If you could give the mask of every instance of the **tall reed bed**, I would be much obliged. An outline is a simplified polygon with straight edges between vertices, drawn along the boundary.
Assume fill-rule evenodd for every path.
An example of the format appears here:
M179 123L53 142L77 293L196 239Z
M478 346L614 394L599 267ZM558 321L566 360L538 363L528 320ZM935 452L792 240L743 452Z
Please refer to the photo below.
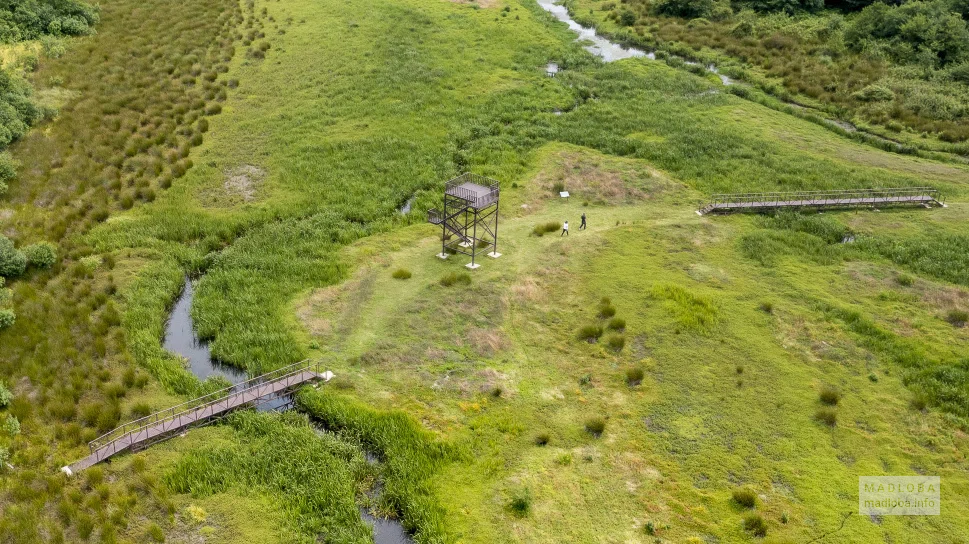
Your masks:
M383 478L384 486L382 498L386 506L398 514L405 528L422 544L448 541L448 532L443 510L429 483L435 472L444 464L461 458L459 450L439 440L422 428L409 416L401 412L383 412L372 408L348 396L304 388L297 397L298 407L325 428L356 441L384 462Z

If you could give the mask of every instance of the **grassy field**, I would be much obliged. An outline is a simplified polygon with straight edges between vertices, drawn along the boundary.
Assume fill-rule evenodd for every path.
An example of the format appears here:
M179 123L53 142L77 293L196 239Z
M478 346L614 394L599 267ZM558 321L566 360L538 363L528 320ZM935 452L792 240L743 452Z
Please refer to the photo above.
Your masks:
M18 322L0 334L3 366L22 431L10 444L16 471L3 474L2 541L143 541L165 535L173 542L367 542L357 504L400 518L420 542L550 542L745 541L744 516L761 515L772 541L804 542L834 530L828 541L956 541L966 532L967 333L956 318L968 309L966 265L966 167L884 152L725 92L720 83L641 58L603 65L572 42L573 36L530 1L482 5L431 0L282 1L215 4L160 2L133 44L122 40L131 2L106 1L97 36L80 39L62 60L41 65L36 85L62 74L63 113L11 151L26 167L1 208L2 228L21 244L44 238L61 242L63 262L11 283ZM200 382L160 346L164 320L187 275L198 276L193 318L217 358L256 373L309 357L325 359L338 381L299 396L300 416L244 414L64 483L55 469L85 452L83 442L123 420L218 385ZM693 210L708 192L926 185L946 191L947 209L826 214L818 218L699 218ZM422 214L438 202L441 181L467 169L502 180L501 257L448 287L440 279L465 272L460 259L435 260L437 239ZM947 484L939 518L851 518L859 474L939 474ZM129 59L184 46L165 81L189 87L193 97L156 82L155 62L136 62L136 77L121 69ZM569 219L571 236L531 234L537 225ZM750 512L730 497L744 488L757 495ZM195 32L165 46L170 27ZM601 329L599 342L579 339L580 329ZM851 230L857 242L843 245L831 237ZM557 183L574 193L567 202L553 196ZM544 74L550 60L564 68L555 79ZM833 408L819 399L828 388L838 393ZM576 231L582 211L591 219L588 231ZM126 130L96 125L104 114ZM412 214L396 211L415 196Z

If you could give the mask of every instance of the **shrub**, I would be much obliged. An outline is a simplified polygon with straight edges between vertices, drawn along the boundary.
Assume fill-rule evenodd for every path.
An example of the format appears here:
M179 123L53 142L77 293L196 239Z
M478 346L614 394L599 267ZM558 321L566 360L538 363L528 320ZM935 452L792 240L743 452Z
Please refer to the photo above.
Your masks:
M562 222L548 222L535 226L532 232L533 235L540 237L548 233L556 232L562 228Z
M626 323L624 319L616 317L616 318L611 319L607 325L607 328L617 331L624 331L626 327Z
M534 444L538 446L543 446L547 445L550 441L550 435L546 432L542 432L535 436Z
M20 433L20 422L16 417L12 415L8 415L4 423L3 428L6 433L11 437L14 437Z
M644 372L642 368L637 367L633 367L626 370L625 375L627 385L631 386L635 386L640 384L644 377Z
M743 525L745 530L756 536L761 537L766 536L767 532L767 526L762 516L755 513L751 513L744 518Z
M907 274L899 274L896 278L896 282L900 285L907 287L913 285L914 281L913 277Z
M16 277L23 273L27 264L27 258L22 252L16 249L13 242L4 235L0 234L0 277Z
M440 285L447 287L460 284L466 285L470 285L471 281L471 276L467 273L461 273L451 272L442 277L440 280Z
M13 394L6 386L1 380L0 382L0 408L4 408L8 406L13 398Z
M632 26L636 24L637 18L634 12L625 8L620 15L619 21L622 26Z
M57 248L54 244L45 241L29 245L23 248L23 252L27 260L28 265L34 267L47 269L53 266L57 260Z
M711 15L716 5L715 0L662 0L657 5L657 11L662 14L686 18L692 18L707 17Z
M756 493L749 489L745 488L733 490L732 497L733 501L743 508L750 509L756 507Z
M952 325L956 327L964 327L969 320L969 312L962 310L951 310L946 314L945 320Z
M603 330L601 326L592 324L583 326L579 329L578 334L579 339L588 341L590 343L594 343L603 335Z
M819 395L819 400L826 405L833 406L837 405L841 397L840 392L836 389L832 387L828 386L828 387L823 388Z
M837 414L833 409L827 408L820 408L815 414L815 420L826 425L833 428L836 424L837 418Z
M508 509L516 516L521 518L527 516L530 511L532 500L529 490L526 488L515 493L509 502Z
M586 420L585 425L585 430L590 434L598 438L604 431L606 424L605 420L600 417L593 417Z
M895 95L889 88L876 84L872 84L852 94L852 97L863 102L878 102L894 100Z
M392 275L393 278L403 280L409 279L412 277L412 273L408 270L403 268L399 268L393 272Z
M16 316L13 310L9 309L0 309L0 330L12 326L15 322Z
M610 349L617 352L621 351L624 347L625 343L625 339L623 335L619 334L610 334L606 339L606 346Z

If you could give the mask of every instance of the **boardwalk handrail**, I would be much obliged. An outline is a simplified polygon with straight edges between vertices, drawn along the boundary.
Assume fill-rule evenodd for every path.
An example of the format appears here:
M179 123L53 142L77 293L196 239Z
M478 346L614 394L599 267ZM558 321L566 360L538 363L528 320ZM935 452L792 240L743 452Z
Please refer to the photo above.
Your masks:
M801 206L824 205L836 206L844 204L889 203L915 200L920 197L943 204L941 193L938 189L923 186L916 187L878 188L838 190L804 191L749 193L722 193L710 195L711 200L701 206L701 210L713 210L730 205L757 204L761 207L779 207L783 203Z
M284 379L308 370L313 370L319 373L321 369L321 362L312 362L308 359L275 370L228 387L154 413L124 424L89 442L89 449L92 453L101 448L128 436L144 430L161 422L175 419L187 413L212 405L216 404L231 395L244 392L266 383Z

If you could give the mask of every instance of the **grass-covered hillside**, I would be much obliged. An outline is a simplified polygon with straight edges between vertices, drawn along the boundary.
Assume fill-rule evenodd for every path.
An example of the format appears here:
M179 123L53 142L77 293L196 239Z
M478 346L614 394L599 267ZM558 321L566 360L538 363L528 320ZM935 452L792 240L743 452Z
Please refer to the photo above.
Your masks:
M575 35L531 0L466 3L434 0L103 1L96 34L71 40L60 57L44 57L28 82L59 111L10 147L20 167L0 205L2 285L0 327L0 542L371 542L360 508L399 520L416 542L960 542L967 533L969 423L967 167L884 150L728 91L719 78L640 57L604 64L573 41ZM322 361L338 378L297 394L295 409L284 414L241 412L215 425L67 477L58 468L87 454L87 442L117 425L225 385L219 378L201 381L161 345L165 320L188 275L194 280L194 325L217 359L256 374L308 358ZM700 218L693 210L712 192L930 185L945 192L948 208ZM499 257L470 272L459 257L439 260L439 231L424 222L426 209L439 205L443 181L467 170L502 181ZM858 475L939 474L944 484L942 517L857 516ZM544 72L551 61L561 68L553 79ZM577 231L582 212L590 228Z

